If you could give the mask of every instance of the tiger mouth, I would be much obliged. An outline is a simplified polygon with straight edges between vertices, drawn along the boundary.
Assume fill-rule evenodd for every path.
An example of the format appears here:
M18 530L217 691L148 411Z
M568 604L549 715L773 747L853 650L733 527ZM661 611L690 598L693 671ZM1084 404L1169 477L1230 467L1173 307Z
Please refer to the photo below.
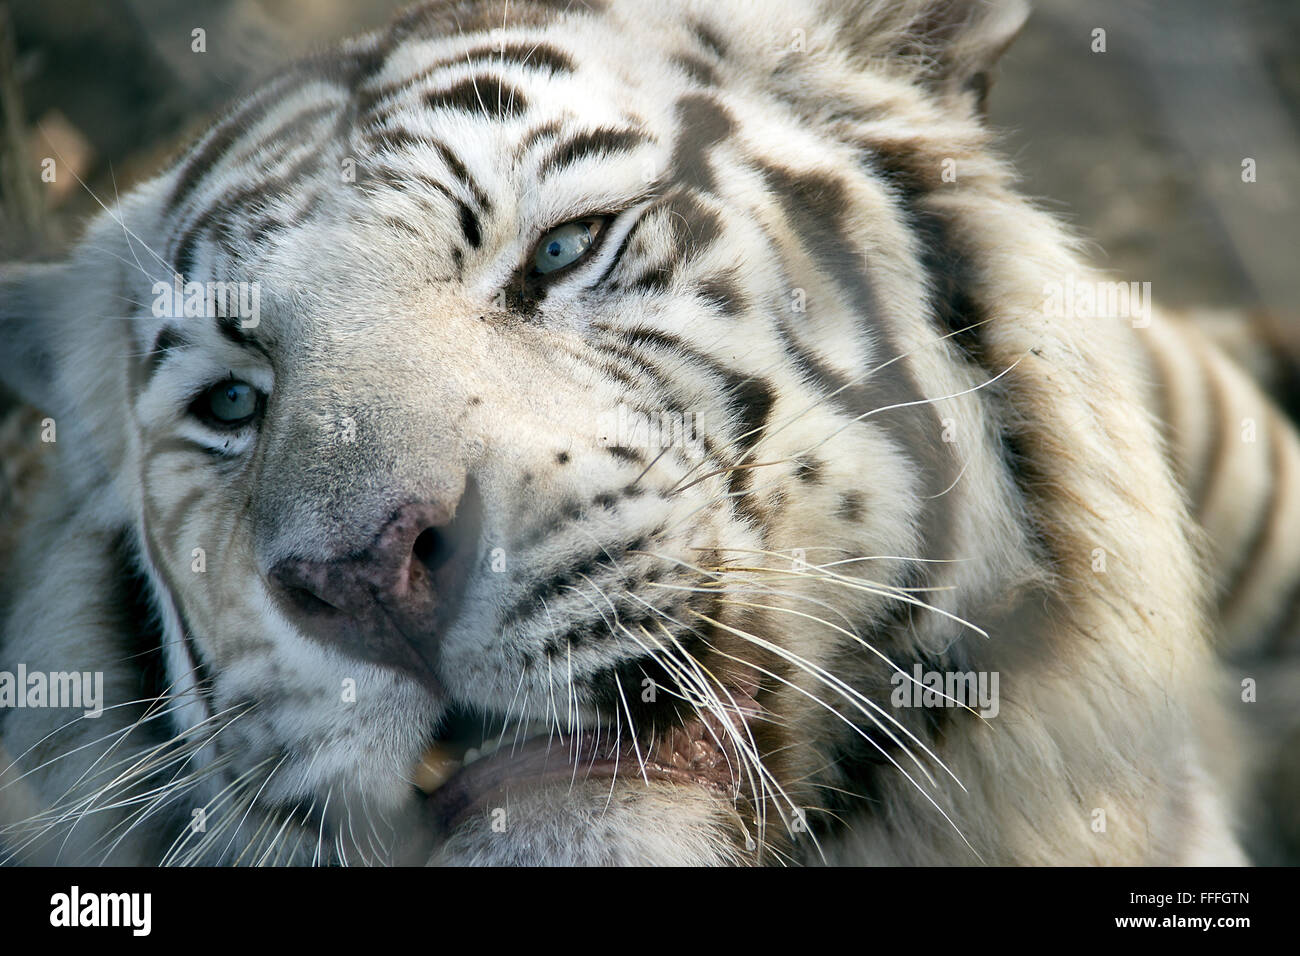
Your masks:
M571 787L593 780L607 781L611 789L622 782L662 783L701 787L733 800L741 797L747 786L743 751L753 748L749 725L760 709L751 696L737 691L725 709L726 721L711 711L687 717L647 737L629 736L609 727L563 734L554 726L535 721L506 727L497 734L485 733L483 715L456 708L445 721L440 735L427 747L413 770L413 783L423 799L426 816L439 832L449 833L471 813L502 806L510 791L560 786Z

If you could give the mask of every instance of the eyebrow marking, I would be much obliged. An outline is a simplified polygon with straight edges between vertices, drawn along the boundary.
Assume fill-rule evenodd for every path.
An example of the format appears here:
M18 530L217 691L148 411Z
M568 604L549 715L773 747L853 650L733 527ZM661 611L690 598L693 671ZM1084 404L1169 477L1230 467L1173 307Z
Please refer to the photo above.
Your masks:
M358 111L364 115L375 112L383 101L419 85L439 71L464 66L488 66L546 70L553 74L567 74L575 72L575 63L569 54L553 46L542 43L515 42L503 45L499 50L493 46L476 47L450 58L433 63L406 77L386 83L376 88L365 90L358 94Z
M557 145L543 161L540 167L543 174L571 165L589 157L630 151L639 146L653 142L649 136L641 132L603 127L578 134Z
M441 142L434 142L434 146L451 172L467 186L481 209L485 213L490 213L492 207L485 192L471 175L465 165L447 145Z
M170 351L189 345L189 341L184 338L173 325L165 325L158 333L145 359L146 372L145 379L146 384L152 379Z
M506 83L498 76L480 75L459 82L449 88L428 93L424 98L426 104L430 109L439 110L446 109L478 115L486 115L500 119L519 115L528 109L527 99L519 89Z

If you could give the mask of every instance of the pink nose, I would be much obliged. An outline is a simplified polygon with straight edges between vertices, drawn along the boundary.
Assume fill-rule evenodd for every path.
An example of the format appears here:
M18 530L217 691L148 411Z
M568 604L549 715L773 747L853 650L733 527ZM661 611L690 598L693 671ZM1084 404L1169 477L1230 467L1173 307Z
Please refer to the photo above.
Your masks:
M360 660L404 670L429 681L430 661L439 640L460 605L476 560L481 526L481 499L471 481L458 503L412 502L397 509L368 543L340 557L323 560L292 558L280 561L269 572L280 593L282 605L307 636L330 644Z

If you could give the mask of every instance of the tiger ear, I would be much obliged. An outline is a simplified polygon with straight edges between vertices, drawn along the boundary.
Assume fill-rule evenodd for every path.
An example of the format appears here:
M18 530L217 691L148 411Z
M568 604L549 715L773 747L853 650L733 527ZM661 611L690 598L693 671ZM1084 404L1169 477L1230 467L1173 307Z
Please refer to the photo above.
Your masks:
M60 410L63 404L57 391L56 347L59 291L67 283L69 267L65 264L12 264L0 266L0 369L0 382L22 400L40 409L52 412Z
M944 95L974 94L979 112L984 113L994 66L1022 28L1031 10L1027 0L907 0L887 5L876 0L830 0L843 13L845 30L853 53L865 60L891 60L909 63L924 83Z

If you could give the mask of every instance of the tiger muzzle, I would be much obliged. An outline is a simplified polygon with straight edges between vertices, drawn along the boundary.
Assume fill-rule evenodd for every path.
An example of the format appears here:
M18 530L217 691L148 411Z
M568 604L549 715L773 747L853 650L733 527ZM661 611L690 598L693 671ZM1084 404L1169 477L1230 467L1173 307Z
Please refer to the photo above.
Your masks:
M325 560L291 558L279 561L268 573L282 607L307 636L333 646L354 658L403 671L436 688L431 662L441 637L455 616L475 564L482 523L482 499L472 479L458 502L412 501L396 509L369 542L343 556Z

